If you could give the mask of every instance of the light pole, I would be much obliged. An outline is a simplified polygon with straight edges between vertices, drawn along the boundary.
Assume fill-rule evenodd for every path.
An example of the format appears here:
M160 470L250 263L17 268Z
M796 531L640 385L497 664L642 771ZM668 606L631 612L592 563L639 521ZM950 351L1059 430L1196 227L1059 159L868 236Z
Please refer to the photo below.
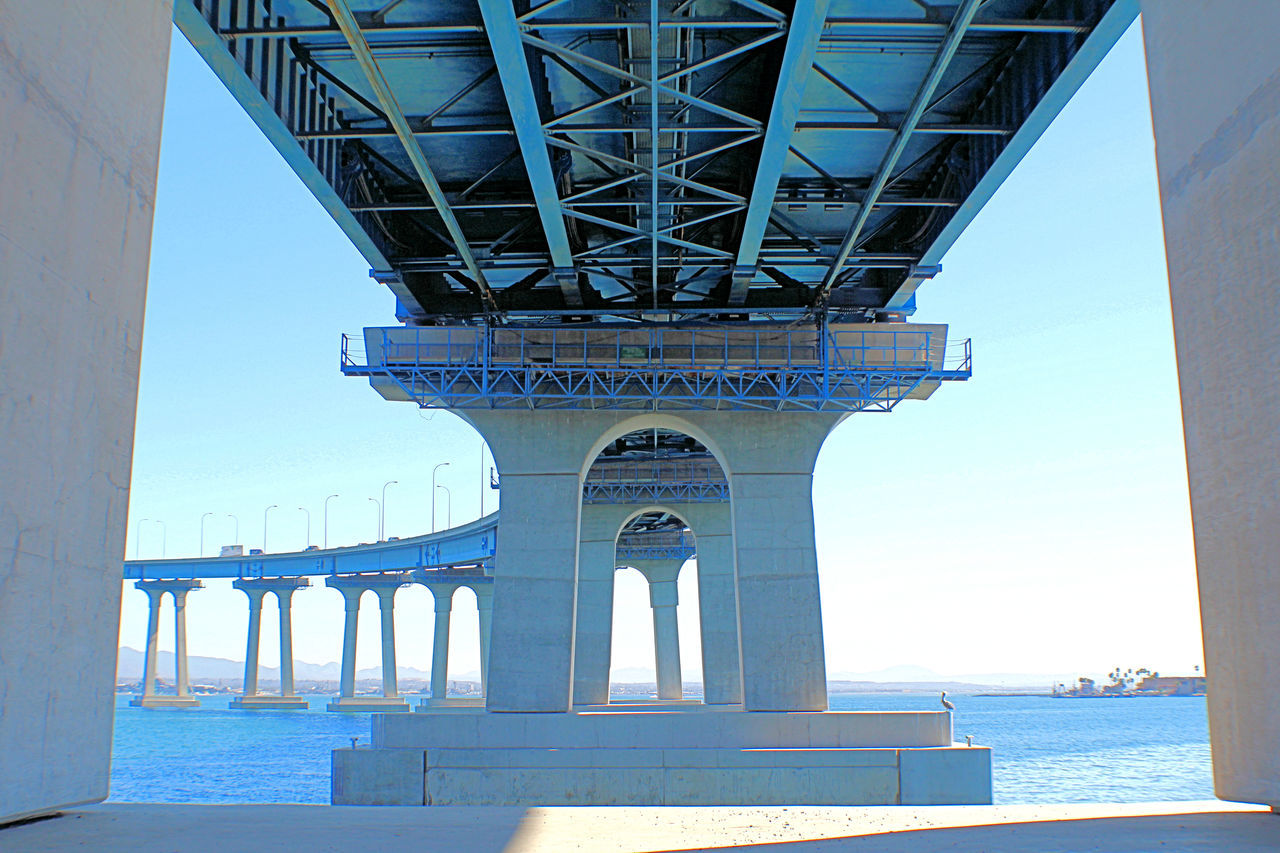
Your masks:
M479 496L480 512L479 517L483 519L484 513L485 473L485 443L482 437L480 448L480 487Z
M141 524L152 520L147 518L142 518L137 521L135 525L135 559L138 559L140 555L140 532Z
M162 559L166 556L167 530L167 524L161 520L151 520L155 523L162 525Z
M278 505L269 505L264 511L263 543L263 553L267 554L267 529L268 515L271 508L278 508Z
M324 531L323 535L324 539L324 547L327 551L327 533L328 511L328 504L330 499L339 497L339 494L333 494L326 497L324 503Z
M385 519L386 497L386 490L389 485L398 484L398 481L393 480L384 483L381 494L382 498L380 506L379 535L379 541L385 540Z
M211 512L204 512L200 519L200 545L199 556L204 557L205 527L205 519L215 514Z
M381 504L376 498L370 497L367 499L375 503L377 509L379 533L380 533L382 514L382 509Z
M451 492L445 485L438 485L437 488L446 491L447 501L446 505L447 509L447 520L446 529L451 528Z
M432 516L432 532L434 533L436 529L436 512L435 505L436 483L436 476L439 468L448 466L450 462L443 462L434 466L432 473L432 506L431 510Z
M234 523L234 527L233 544L237 545L241 544L239 536L239 523L238 516L232 514L228 514L229 518L233 519Z
M310 526L311 520L309 510L304 507L298 507L298 509L306 514L306 542L305 548L309 548L311 544L310 539Z

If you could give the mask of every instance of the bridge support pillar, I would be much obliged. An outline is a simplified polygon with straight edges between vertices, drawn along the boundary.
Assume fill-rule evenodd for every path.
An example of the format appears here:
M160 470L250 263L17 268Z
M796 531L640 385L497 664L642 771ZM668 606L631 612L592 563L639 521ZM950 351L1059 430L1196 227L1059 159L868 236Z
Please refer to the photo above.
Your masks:
M704 693L704 703L711 705L742 704L742 678L738 636L738 610L730 506L725 503L698 506L686 519L695 533L700 630Z
M681 700L683 695L677 614L678 600L677 578L684 560L634 560L631 564L643 574L648 582L654 632L656 691L658 700Z
M571 707L574 660L574 628L583 461L602 424L580 412L505 411L487 410L462 412L484 436L502 472L501 491L502 513L494 569L493 621L486 706L491 711L565 712Z
M614 580L616 565L616 540L624 515L630 508L613 505L582 507L581 529L578 555L579 567L575 629L573 701L575 705L601 705L609 702Z
M486 697L488 693L489 652L492 622L493 594L491 584L473 586L477 602L482 692Z
M190 695L187 656L185 608L187 592L204 586L201 581L192 579L178 580L140 580L134 585L147 594L149 601L147 644L145 656L142 694L129 701L133 707L194 707L201 703ZM157 688L158 638L160 613L163 597L167 592L174 600L175 640L174 664L175 668L175 695L159 695Z
M233 587L247 594L249 610L245 670L242 695L231 700L229 707L235 709L260 709L289 710L306 709L309 703L294 694L290 608L292 595L295 590L311 583L304 576L295 578L239 579L233 582ZM268 593L274 593L279 606L280 696L259 693L261 616L263 602Z
M433 594L434 606L434 618L430 680L431 698L436 704L447 698L447 670L449 650L452 600L457 587L453 585L429 584L429 588Z
M1280 4L1247 0L1165 3L1142 0L1142 12L1186 448L1208 691L1208 708L1216 795L1222 799L1280 806L1280 708L1274 697L1274 673L1280 672L1280 495L1276 467L1280 458L1280 386L1274 369L1280 362L1280 248L1275 229L1280 214L1280 70Z
M395 698L398 694L395 645L394 607L395 588L387 589L377 589L380 612L381 645L382 690L384 698Z
M332 576L326 579L326 586L337 590L343 595L345 612L340 691L340 696L326 706L328 711L408 711L408 703L396 695L393 598L395 589L410 581L409 576L396 574L379 577L353 575L349 576ZM363 594L372 589L379 598L382 634L382 678L383 696L356 696L356 653L360 600Z

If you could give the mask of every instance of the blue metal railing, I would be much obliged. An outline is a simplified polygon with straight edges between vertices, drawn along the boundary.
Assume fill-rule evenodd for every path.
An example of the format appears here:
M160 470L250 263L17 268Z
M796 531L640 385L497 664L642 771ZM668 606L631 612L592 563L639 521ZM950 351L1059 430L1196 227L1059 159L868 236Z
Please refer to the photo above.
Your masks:
M649 401L671 408L780 408L855 410L888 410L926 381L963 380L972 373L970 341L947 343L945 333L929 328L858 327L612 327L589 326L581 328L501 327L400 327L365 330L366 355L362 362L352 337L343 335L341 368L345 374L389 378L420 404L459 407L525 404L591 408L634 407Z

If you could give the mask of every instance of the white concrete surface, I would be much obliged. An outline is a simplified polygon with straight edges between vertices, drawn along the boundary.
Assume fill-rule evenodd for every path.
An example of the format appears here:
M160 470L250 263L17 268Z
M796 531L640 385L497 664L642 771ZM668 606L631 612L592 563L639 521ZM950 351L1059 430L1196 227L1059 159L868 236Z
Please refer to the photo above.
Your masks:
M430 680L431 698L437 700L445 699L447 695L447 670L450 636L451 611L453 595L457 589L456 585L426 584L433 596L434 610L433 635Z
M748 713L716 709L692 714L675 702L676 711L632 711L623 704L604 712L579 712L562 714L504 713L381 715L372 718L372 744L374 748L544 748L549 749L608 748L851 748L942 747L952 745L949 711Z
M679 572L684 564L684 560L631 560L632 567L640 571L648 583L654 635L656 687L657 698L662 701L683 699L683 685L681 671L679 633L677 611L679 602L677 583Z
M71 0L0 0L0 349L0 703L0 820L103 798L107 793L123 553L145 289L172 13L169 1L145 0L89 5Z
M91 850L128 850L134 853L170 853L175 850L263 853L300 849L317 853L428 849L435 853L650 853L735 847L780 853L918 853L932 851L955 853L1044 853L1048 851L1108 853L1223 853L1258 853L1275 850L1278 817L1256 809L1211 802L1020 806L675 808L591 807L534 808L446 807L407 809L289 805L221 806L110 804L72 811L60 818L0 830L0 846L8 853L56 853Z
M337 805L644 805L874 805L989 804L991 800L990 750L986 748L962 746L925 749L834 749L636 748L339 749L333 753L332 798Z
M1280 4L1269 0L1143 0L1142 9L1189 476L1206 667L1216 794L1225 799L1280 805L1280 704L1276 700L1276 675L1280 670L1280 390L1280 112Z

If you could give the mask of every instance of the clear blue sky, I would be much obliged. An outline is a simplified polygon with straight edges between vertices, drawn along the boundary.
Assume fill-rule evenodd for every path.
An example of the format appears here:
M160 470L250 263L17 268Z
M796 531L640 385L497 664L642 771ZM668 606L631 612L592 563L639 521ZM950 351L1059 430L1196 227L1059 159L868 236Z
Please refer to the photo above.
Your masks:
M1149 111L1139 28L1134 25L943 261L945 271L920 291L917 320L951 323L953 338L974 338L975 379L942 388L931 400L849 419L828 440L816 470L814 491L829 673L837 675L912 663L951 675L990 672L1099 674L1118 664L1188 672L1201 658L1188 502ZM233 512L245 547L262 546L264 508L272 504L268 548L293 551L305 544L307 506L313 543L322 541L322 499L332 492L329 544L372 541L377 529L376 498L388 479L387 534L405 536L429 530L431 467L448 460L439 480L451 489L455 524L497 507L497 494L480 487L490 461L477 434L456 417L389 402L338 372L338 333L393 322L393 297L367 277L367 265L182 38L175 34L165 117L141 375L127 554L160 555L161 526L138 519L163 519L168 556L197 553L204 512L206 553L233 539ZM246 618L243 595L217 581L189 599L190 652L242 659ZM319 588L295 597L295 652L301 660L325 663L341 655L341 598ZM643 581L630 572L618 575L615 667L652 668L651 630ZM425 590L407 589L396 599L399 663L426 670L430 657L430 599ZM461 594L456 601L451 676L476 669L475 608ZM686 671L697 674L696 593L691 565L682 575L682 649ZM126 586L121 643L141 648L145 627L145 597ZM372 602L362 620L360 668L379 662ZM275 633L265 631L263 661L274 664Z

